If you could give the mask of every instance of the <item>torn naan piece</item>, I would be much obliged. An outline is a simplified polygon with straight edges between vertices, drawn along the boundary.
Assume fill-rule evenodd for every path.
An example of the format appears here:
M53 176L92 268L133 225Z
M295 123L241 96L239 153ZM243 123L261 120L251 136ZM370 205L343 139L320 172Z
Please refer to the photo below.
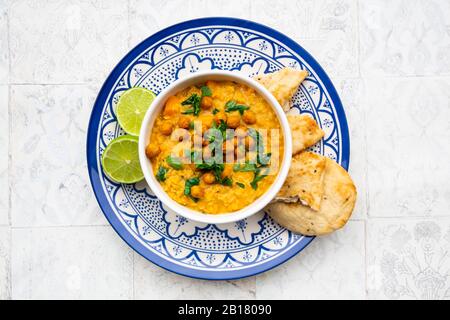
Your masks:
M290 68L284 68L280 70L272 73L260 75L256 76L254 79L261 83L265 87L268 89L277 100L285 111L288 111L290 108L290 101L297 90L302 81L308 76L308 71L304 70L298 70Z
M325 157L319 155L311 152L303 152L294 156L293 156L288 175L282 187L274 199L275 202L280 201L290 203L299 201L304 205L308 206L314 210L319 211L324 190L323 183L326 161Z
M310 208L299 203L287 203L279 202L270 204L266 209L271 217L282 226L294 232L309 236L315 236L328 234L344 226L350 217L354 208L357 194L355 186L349 174L341 166L331 159L326 158L326 166L324 176L324 192L319 211L315 211Z
M313 118L307 115L287 115L288 120L292 135L293 144L292 149L292 154L294 155L309 147L313 145L322 139L325 133L319 126Z

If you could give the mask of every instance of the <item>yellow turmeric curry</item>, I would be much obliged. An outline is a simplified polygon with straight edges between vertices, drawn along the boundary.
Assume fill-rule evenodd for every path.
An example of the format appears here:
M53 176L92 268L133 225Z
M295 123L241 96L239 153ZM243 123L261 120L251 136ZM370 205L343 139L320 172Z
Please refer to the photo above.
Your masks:
M228 81L207 81L206 83L189 87L168 98L162 111L155 121L145 155L150 159L155 176L169 196L180 204L203 213L216 214L236 211L246 207L266 192L276 179L283 154L284 146L280 123L274 111L267 101L253 89L245 85Z

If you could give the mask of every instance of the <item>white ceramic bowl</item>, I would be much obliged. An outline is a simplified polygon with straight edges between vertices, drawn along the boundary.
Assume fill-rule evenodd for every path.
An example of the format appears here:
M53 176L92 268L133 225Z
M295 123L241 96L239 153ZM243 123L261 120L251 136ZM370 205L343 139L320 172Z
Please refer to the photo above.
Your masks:
M237 72L211 70L194 73L191 75L176 81L159 94L146 113L141 127L139 139L139 153L140 163L146 180L154 194L159 198L166 207L179 215L198 222L217 224L234 222L250 216L258 212L266 206L275 196L282 186L288 173L291 162L292 154L292 137L287 118L282 108L270 92L256 81ZM155 120L162 110L167 99L181 90L189 86L205 82L208 80L214 80L221 81L228 80L243 84L255 89L271 105L279 119L282 128L284 139L284 154L282 163L277 177L269 189L259 198L249 205L237 211L228 213L218 214L207 214L191 209L180 204L175 201L165 192L160 184L156 179L150 162L145 154L145 149L149 142L152 128Z

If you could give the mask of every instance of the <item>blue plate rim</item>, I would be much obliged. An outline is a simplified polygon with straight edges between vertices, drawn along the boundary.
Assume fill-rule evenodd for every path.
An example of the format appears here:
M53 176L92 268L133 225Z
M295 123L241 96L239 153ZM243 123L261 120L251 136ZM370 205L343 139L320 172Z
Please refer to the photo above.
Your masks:
M272 269L290 259L305 248L316 237L303 237L301 241L280 256L266 263L240 270L209 271L205 270L199 270L178 265L163 258L150 251L128 231L112 210L102 188L97 165L96 147L97 143L97 130L104 104L112 87L126 66L137 57L137 55L154 43L174 33L193 28L214 25L234 26L250 29L267 35L283 43L306 61L314 71L322 82L334 104L341 128L342 140L342 151L341 164L347 171L349 166L350 144L348 126L343 106L336 90L331 80L317 61L301 46L289 37L272 28L259 23L243 19L227 17L209 17L184 21L161 30L144 40L127 53L113 69L102 86L94 103L88 126L86 149L87 163L91 185L100 208L108 221L116 232L132 249L151 262L162 268L180 275L198 279L211 280L227 280L238 279L253 276Z

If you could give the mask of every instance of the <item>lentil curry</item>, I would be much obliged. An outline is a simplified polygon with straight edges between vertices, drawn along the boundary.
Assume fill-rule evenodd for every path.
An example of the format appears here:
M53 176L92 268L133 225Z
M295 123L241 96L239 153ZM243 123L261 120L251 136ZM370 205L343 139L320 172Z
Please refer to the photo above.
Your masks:
M215 214L237 211L249 205L266 192L276 179L282 159L284 147L280 122L270 104L253 89L245 85L229 81L208 81L197 86L191 86L168 98L162 111L155 121L146 153L151 162L156 178L170 197L182 205L204 213ZM214 128L219 135L207 134ZM217 160L219 156L225 158L223 162Z

